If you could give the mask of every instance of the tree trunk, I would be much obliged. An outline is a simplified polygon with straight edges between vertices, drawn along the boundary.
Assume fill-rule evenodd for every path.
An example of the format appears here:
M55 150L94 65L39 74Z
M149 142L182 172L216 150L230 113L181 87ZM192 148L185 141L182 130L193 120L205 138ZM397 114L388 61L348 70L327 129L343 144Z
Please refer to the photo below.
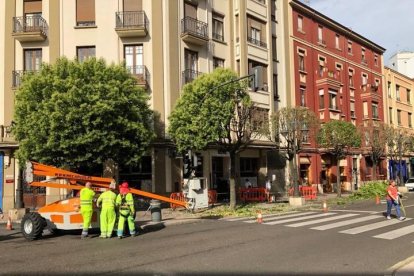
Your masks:
M340 166L340 160L341 159L337 158L337 185L336 183L337 189L337 197L341 197L341 183Z
M230 209L234 210L236 206L237 202L237 191L236 187L238 171L240 166L239 165L238 154L231 152L230 153L230 163L231 161L230 168Z
M289 178L290 182L289 184L291 185L289 186L293 188L293 195L294 197L298 197L300 196L299 191L299 187L295 172L294 158L289 158L289 172L290 176Z
M377 174L376 176L377 167L377 162L373 160L373 165L372 178L373 180L377 180Z

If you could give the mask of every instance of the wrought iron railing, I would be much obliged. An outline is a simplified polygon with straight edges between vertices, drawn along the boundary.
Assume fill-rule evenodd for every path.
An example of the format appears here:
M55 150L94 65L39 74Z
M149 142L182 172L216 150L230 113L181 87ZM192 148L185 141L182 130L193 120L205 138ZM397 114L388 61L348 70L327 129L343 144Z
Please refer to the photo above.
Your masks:
M12 72L12 87L15 88L19 87L21 84L23 76L27 74L32 74L38 71L36 70L16 70Z
M133 66L126 66L126 68L137 80L138 84L143 84L141 83L149 84L150 82L150 75L148 70L145 65L137 65Z
M266 43L259 40L257 40L251 37L247 37L248 42L249 42L258 46L266 48L267 46L267 44Z
M188 69L187 69L182 72L183 84L189 83L190 82L194 80L200 75L203 73L194 70Z
M181 29L182 33L186 33L190 34L206 39L208 39L208 24L193 18L189 17L186 17L181 20Z
M35 15L33 16L32 16L13 17L13 33L17 33L36 32L40 32L46 36L48 27L46 21L39 15Z
M125 29L132 28L142 27L146 29L148 28L149 21L144 11L128 11L126 12L116 12L116 28L127 28Z

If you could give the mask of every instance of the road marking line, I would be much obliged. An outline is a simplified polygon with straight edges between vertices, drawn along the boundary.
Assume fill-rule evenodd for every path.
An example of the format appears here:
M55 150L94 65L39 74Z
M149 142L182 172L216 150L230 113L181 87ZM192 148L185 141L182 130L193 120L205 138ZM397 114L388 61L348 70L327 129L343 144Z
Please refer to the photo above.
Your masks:
M328 216L337 214L335 213L322 213L324 214L320 214L307 216L296 218L287 219L276 221L266 222L262 224L270 225L273 225L285 223L296 221L304 220L314 218Z
M394 220L388 220L374 223L362 226L349 229L342 231L338 232L340 233L351 234L357 234L373 230L380 228L390 226L399 223L403 222L396 219ZM407 221L412 219L409 218L405 219L407 220Z
M276 216L269 218L266 219L266 221L273 221L288 218L302 216L316 213L314 212L305 212L301 213L297 213L289 215L282 215ZM244 221L247 223L254 223L257 221L255 220L252 220L248 221ZM265 222L264 224L266 224Z
M384 216L374 215L370 215L372 216L368 216L345 221L329 224L322 226L312 228L310 229L319 230L326 230L339 227L357 223L375 219L383 217Z
M236 221L248 220L255 219L255 217L235 217L231 218L222 218L218 220L222 220L229 221L231 222ZM268 214L261 216L264 218L276 217L280 217L282 215L280 214ZM299 212L297 211L293 211L284 213L285 214L295 214Z
M345 214L343 215L332 217L315 220L298 223L294 224L286 225L288 227L299 227L308 225L321 223L334 220L338 220L344 218L355 216L359 215L357 214Z
M414 225L408 225L410 226L403 227L392 231L386 232L382 234L374 236L374 238L377 238L390 240L401 237L402 236L410 234L414 232Z
M372 214L379 213L381 212L374 211L369 211L353 210L340 210L330 209L330 211L337 212L345 212L360 213L367 213ZM382 212L384 211L380 211Z

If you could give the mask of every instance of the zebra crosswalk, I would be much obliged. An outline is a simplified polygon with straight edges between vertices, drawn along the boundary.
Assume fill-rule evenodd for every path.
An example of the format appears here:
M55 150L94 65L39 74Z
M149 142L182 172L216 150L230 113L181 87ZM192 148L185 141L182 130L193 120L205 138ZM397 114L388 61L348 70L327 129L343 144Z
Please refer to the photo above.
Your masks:
M395 219L387 220L382 214L354 212L350 211L346 213L345 212L333 211L323 213L315 211L308 212L292 212L288 214L280 215L276 214L272 215L265 215L262 225L271 226L280 226L296 228L301 227L308 227L313 230L322 231L334 229L341 234L356 235L376 230L371 237L379 239L390 240L408 236L414 233L414 221L411 217L403 221ZM226 218L220 219L229 222L256 223L256 219L252 217L250 218ZM414 240L414 235L411 235L412 239Z

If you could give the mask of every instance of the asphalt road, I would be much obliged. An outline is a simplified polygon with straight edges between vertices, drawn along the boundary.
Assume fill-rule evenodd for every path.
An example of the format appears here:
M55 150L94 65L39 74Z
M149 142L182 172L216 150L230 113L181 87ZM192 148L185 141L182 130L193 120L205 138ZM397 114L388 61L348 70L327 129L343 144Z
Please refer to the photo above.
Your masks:
M243 220L232 221L226 220L203 220L194 223L150 228L139 236L122 239L98 239L97 234L86 240L80 240L79 235L71 233L59 236L45 235L43 239L31 242L24 240L19 232L0 230L0 275L43 274L99 274L192 275L361 275L384 275L391 266L413 255L414 250L414 237L413 233L391 240L373 237L382 234L386 231L381 228L352 235L339 232L366 224L387 221L381 216L386 204L376 205L370 202L364 204L352 205L346 210L328 210L332 214L325 217L345 216L343 219L317 223L322 217L271 225L266 223L283 220L279 218L264 218L264 224L248 223ZM316 230L310 228L375 215L380 216L372 220L325 230ZM414 219L388 226L386 232L414 225ZM414 200L411 198L405 202L408 217L414 218ZM314 221L309 225L294 227L286 226L305 221ZM311 214L291 214L292 218ZM324 212L317 212L311 215L320 215Z

